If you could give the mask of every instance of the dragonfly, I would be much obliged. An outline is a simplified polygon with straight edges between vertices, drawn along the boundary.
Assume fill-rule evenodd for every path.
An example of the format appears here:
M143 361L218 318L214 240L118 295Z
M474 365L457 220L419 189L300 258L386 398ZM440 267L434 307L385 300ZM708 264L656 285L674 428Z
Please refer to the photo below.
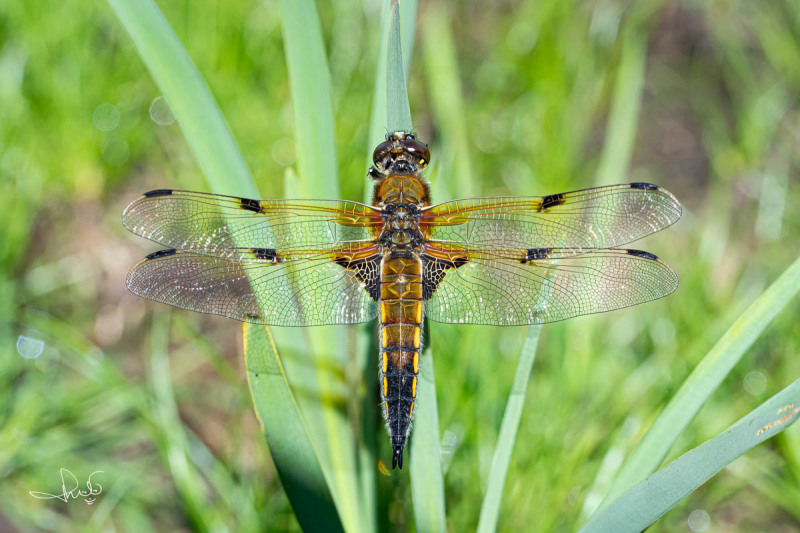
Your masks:
M414 413L423 341L421 330L424 318L441 323L516 326L555 322L578 316L615 310L665 297L677 288L678 276L665 262L647 251L618 248L672 225L681 215L681 203L663 187L647 183L628 183L547 195L470 198L432 204L429 183L422 174L430 162L430 149L411 132L390 132L373 152L373 164L366 173L373 185L372 205L345 200L261 200L169 189L149 191L125 208L121 221L128 230L168 248L147 255L127 276L127 288L139 296L176 307L264 325L300 327L363 323L378 318L379 374L383 411L392 445L392 466L402 468L404 451Z

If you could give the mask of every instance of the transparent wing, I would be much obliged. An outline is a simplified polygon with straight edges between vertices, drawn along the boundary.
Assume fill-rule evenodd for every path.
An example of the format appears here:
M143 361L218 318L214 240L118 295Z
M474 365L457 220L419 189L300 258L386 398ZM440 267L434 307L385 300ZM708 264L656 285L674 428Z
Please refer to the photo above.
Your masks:
M362 248L292 250L285 253L270 249L233 249L224 257L205 255L171 249L153 253L133 267L127 278L127 287L134 293L145 298L189 310L224 316L243 321L278 326L307 326L366 322L376 316L376 304L365 287L377 285L379 278L379 256L374 255L378 248L369 246Z
M122 216L122 224L132 232L171 248L206 255L224 255L226 249L242 247L284 248L373 239L373 228L380 228L383 222L379 210L357 202L307 200L256 200L194 192L171 190L157 190L145 194L127 207Z
M420 220L421 229L434 241L465 243L471 245L486 245L511 250L533 246L561 248L602 248L619 246L636 240L667 227L679 219L681 212L681 205L670 192L658 186L642 183L632 183L587 189L541 197L500 197L457 200L433 206L424 211Z
M667 296L677 288L678 278L668 265L649 253L636 250L608 249L534 249L508 254L480 247L461 248L454 246L446 248L430 248L425 262L424 283L431 292L425 308L427 317L436 322L499 325L518 325L554 322L577 316L615 310Z

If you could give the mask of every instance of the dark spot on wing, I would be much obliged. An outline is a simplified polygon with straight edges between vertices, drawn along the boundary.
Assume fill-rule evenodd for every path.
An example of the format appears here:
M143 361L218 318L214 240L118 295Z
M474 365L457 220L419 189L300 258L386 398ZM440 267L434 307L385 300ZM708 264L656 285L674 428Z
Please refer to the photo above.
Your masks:
M157 189L144 193L144 198L151 198L171 195L173 191L168 189Z
M563 205L566 201L564 193L558 193L558 194L543 196L540 206L541 209L547 209L559 205Z
M468 257L456 257L451 260L443 259L426 254L422 255L423 265L423 276L422 280L423 286L423 299L429 299L434 293L449 269L457 269L469 262Z
M278 262L279 258L277 253L275 249L258 248L254 248L251 250L257 259L265 260L274 262Z
M336 257L333 261L344 268L355 272L356 278L364 284L364 288L373 300L378 301L380 294L380 280L379 269L381 255L377 255L363 259L351 260L346 257Z
M258 213L262 212L262 207L259 201L257 200L243 198L239 198L240 206L243 209Z
M527 250L525 258L521 262L524 264L529 261L543 260L548 258L552 250L551 248L534 248Z
M146 256L145 259L152 260L174 255L177 253L177 249L167 249L163 250L157 251Z
M640 182L630 183L630 188L634 189L647 190L659 190L659 187L657 185L646 183Z
M651 260L657 260L658 258L657 256L651 253L645 251L630 249L626 251L631 255Z

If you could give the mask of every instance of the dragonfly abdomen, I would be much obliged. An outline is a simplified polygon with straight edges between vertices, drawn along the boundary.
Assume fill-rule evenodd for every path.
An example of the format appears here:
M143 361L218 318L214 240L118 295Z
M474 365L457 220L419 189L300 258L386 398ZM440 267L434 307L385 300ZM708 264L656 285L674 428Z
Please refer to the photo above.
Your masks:
M380 336L381 356L381 385L384 402L384 411L394 451L393 466L402 468L403 452L413 416L421 350L422 296L422 260L414 253L389 254L381 266Z

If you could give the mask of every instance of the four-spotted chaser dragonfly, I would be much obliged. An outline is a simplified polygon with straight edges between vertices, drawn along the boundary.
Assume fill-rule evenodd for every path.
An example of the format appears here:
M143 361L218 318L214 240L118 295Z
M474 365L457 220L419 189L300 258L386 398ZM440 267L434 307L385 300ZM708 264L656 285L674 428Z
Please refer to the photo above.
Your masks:
M363 323L379 317L380 377L384 411L393 448L393 467L403 467L403 452L413 416L422 343L421 326L424 317L437 322L504 326L539 324L618 309L666 296L677 288L678 278L668 265L649 252L616 248L672 225L681 215L681 205L668 190L646 183L612 185L538 197L471 198L431 205L429 186L421 173L430 161L429 148L409 132L391 132L375 150L368 174L375 186L372 205L348 201L308 200L259 200L175 190L157 190L146 193L126 208L121 221L130 231L169 248L148 256L131 269L126 286L137 295L181 308L275 326L308 326Z

